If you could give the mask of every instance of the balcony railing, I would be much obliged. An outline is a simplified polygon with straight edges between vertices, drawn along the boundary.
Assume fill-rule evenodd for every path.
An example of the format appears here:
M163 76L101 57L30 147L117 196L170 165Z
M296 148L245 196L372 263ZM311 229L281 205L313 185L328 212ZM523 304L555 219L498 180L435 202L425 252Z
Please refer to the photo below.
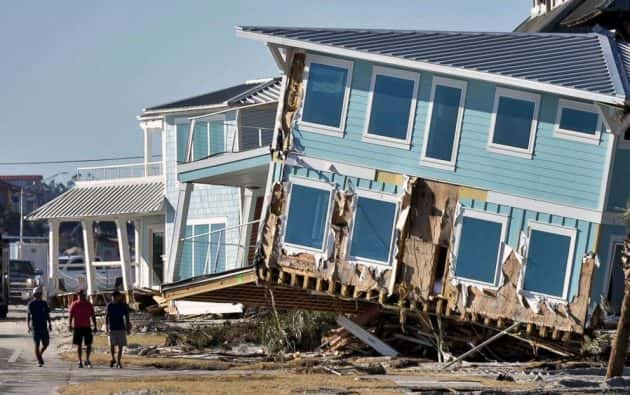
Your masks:
M76 181L104 181L134 178L154 177L162 175L163 170L161 161L156 162L140 163L115 165L96 167L86 167L77 169L76 177Z
M255 220L250 222L214 231L210 231L181 239L183 250L181 261L176 266L175 280L179 281L210 274L215 274L230 270L252 266L256 247L256 237L260 220ZM181 265L190 265L190 267L181 267Z
M225 122L225 133L223 136L228 140L217 142L213 142L211 133L204 137L203 146L201 149L195 145L200 143L195 141L195 133L192 133L192 162L223 154L230 153L239 153L249 151L268 146L271 144L273 137L273 128L244 125L238 127L232 123Z

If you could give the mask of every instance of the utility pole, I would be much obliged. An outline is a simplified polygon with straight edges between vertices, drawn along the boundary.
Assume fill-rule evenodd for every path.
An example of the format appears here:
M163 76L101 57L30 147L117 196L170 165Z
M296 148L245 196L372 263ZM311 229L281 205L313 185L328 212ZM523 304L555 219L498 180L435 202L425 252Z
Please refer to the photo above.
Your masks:
M18 255L18 259L22 259L23 255L23 228L24 224L23 201L24 188L22 185L20 188L20 219L19 236Z

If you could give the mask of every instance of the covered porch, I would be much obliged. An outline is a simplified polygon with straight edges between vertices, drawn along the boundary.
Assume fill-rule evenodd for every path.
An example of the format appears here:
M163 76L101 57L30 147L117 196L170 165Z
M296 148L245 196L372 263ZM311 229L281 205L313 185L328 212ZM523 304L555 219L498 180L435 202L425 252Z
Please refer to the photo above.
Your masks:
M164 182L153 179L140 179L116 182L90 182L80 183L75 187L28 215L26 219L30 221L47 220L49 228L49 272L46 284L48 295L53 296L61 291L60 280L69 278L71 265L76 271L76 264L71 264L72 260L83 263L85 272L85 290L89 296L115 288L129 294L136 287L149 288L159 286L163 278L163 244L164 222ZM81 230L81 244L77 250L82 250L82 256L66 257L64 263L60 265L60 226L67 222L79 223ZM95 224L112 222L115 226L115 242L117 246L117 260L105 260L98 256L96 248ZM104 285L99 280L99 274L107 268L120 268L121 283ZM132 237L134 244L129 244Z

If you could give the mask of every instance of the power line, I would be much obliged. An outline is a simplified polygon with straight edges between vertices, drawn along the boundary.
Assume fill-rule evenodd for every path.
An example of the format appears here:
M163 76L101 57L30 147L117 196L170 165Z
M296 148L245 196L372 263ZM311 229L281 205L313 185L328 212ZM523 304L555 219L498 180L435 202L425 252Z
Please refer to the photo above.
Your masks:
M41 161L31 161L9 162L0 162L0 166L26 165L33 165L56 164L66 164L79 163L100 162L113 161L118 160L122 160L143 159L145 156L129 156L127 157L99 158L97 159L79 159L63 160Z

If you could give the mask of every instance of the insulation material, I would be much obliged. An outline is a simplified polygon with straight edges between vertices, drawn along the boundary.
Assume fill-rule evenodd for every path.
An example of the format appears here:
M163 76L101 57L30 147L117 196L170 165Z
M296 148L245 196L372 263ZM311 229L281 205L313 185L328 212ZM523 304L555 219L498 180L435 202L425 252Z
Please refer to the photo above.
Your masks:
M291 127L299 108L303 92L303 77L305 62L305 53L294 54L290 72L288 76L283 109L281 120L281 128L283 139L282 151L285 153L291 149L292 145Z
M440 247L447 248L450 244L450 240L457 207L459 187L451 185L419 179L415 181L410 199L409 216L401 264L399 271L400 282L409 284L414 288L412 293L419 301L426 301L432 293L434 284L437 279L438 254Z
M568 304L549 300L526 298L523 304L519 302L520 296L518 288L518 284L522 275L522 262L514 251L511 251L502 267L503 275L503 283L496 291L480 290L474 286L469 288L467 297L463 299L461 288L448 283L445 288L444 296L448 299L449 308L456 309L495 320L510 320L539 326L567 332L583 333L588 307L589 295L594 267L594 259L587 259L582 267L578 294Z

